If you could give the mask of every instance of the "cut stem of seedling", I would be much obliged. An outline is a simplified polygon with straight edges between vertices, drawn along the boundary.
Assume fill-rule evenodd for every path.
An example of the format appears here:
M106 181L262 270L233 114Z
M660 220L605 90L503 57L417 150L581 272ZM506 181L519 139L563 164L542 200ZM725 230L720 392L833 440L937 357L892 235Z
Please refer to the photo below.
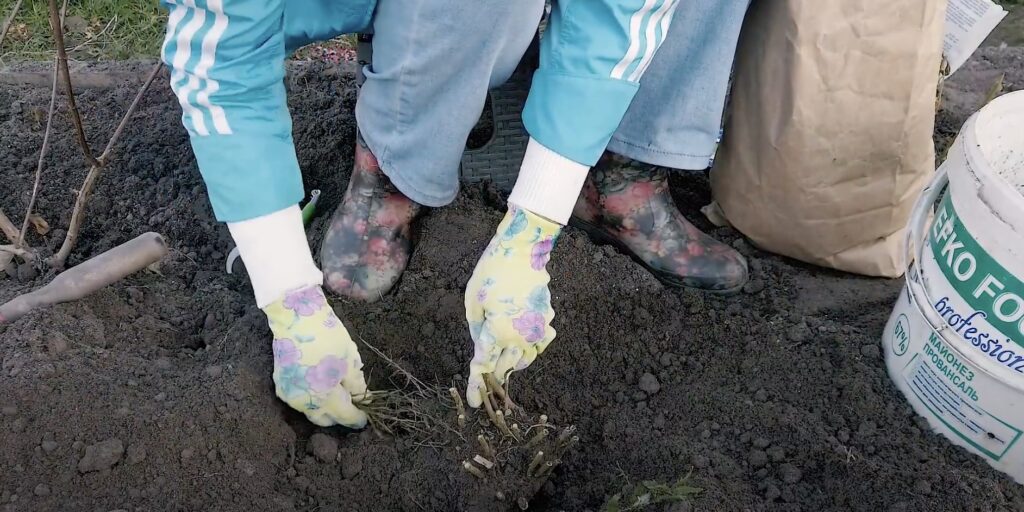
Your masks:
M496 455L493 449L490 445L485 436L481 434L477 438L481 450L485 456L491 459L496 459Z
M465 410L461 396L456 389L453 387L449 389L449 391L456 406L457 414L460 416L465 416Z
M487 459L480 455L476 455L473 460L475 462L479 464L485 468L485 469L489 470L493 468L495 464L491 461Z
M526 445L526 448L531 448L539 444L547 437L548 433L546 429L541 428L541 430L530 439Z
M497 420L495 412L493 407L490 401L490 393L483 389L480 390L480 391L485 409L492 423L497 427Z
M504 413L501 411L495 411L496 424L499 430L506 435L511 437L515 437L512 433L504 419ZM518 438L515 439L518 441Z
M464 461L463 466L466 471L480 479L484 479L485 477L484 473L478 468L468 461Z
M510 429L513 435L517 440L522 438L522 433L518 424L515 423L511 425Z
M512 400L511 400L506 391L497 381L493 374L485 374L484 377L486 384L497 397L501 399L506 409L510 410L515 408L516 406Z
M528 468L527 472L527 476L534 476L535 470L543 464L544 452L542 451L538 451L532 460Z
M539 425L543 426L547 426L547 424L548 416L543 414L539 416Z
M560 456L566 451L573 447L579 440L579 436L573 436L563 443L558 444L556 450L556 455Z
M550 475L556 467L560 464L561 460L555 459L557 460L546 462L544 466L538 473L537 477L546 477Z
M576 430L575 426L570 425L570 426L565 428L559 435L557 439L557 445L561 446L567 443L569 439L573 436Z
M457 422L458 426L460 429L464 429L466 424L466 419L465 414L459 414L457 418Z

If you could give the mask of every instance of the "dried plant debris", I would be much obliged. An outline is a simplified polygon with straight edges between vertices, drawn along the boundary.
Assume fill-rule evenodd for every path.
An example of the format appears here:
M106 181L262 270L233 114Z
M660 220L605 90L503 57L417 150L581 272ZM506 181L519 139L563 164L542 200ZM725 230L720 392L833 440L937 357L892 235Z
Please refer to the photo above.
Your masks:
M622 512L643 510L652 505L682 502L690 499L704 490L689 485L689 474L672 484L655 481L644 481L636 485L628 485L619 493L612 496L602 509L602 512Z

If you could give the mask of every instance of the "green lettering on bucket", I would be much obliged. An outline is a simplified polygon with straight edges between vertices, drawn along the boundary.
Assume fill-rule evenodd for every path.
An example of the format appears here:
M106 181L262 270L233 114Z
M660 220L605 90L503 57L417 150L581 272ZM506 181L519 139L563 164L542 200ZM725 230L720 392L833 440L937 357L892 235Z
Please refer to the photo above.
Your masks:
M941 202L930 231L930 240L933 254L941 271L961 298L972 308L985 314L985 320L1019 346L1024 346L1024 282L1008 271L986 252L961 222L951 200L951 194L947 193Z

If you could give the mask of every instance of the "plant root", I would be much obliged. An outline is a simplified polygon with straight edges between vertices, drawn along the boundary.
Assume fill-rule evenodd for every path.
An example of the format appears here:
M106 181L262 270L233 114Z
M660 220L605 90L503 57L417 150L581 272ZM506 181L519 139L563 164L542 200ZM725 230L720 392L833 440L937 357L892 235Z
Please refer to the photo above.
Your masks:
M369 424L378 434L393 436L401 432L407 432L428 443L433 442L440 432L448 432L463 440L461 429L456 429L451 426L445 412L431 410L430 405L445 401L443 392L436 388L428 386L407 371L373 345L360 338L361 342L393 368L404 382L398 383L391 379L396 389L376 391L369 391L363 396L353 400L356 406L367 414Z

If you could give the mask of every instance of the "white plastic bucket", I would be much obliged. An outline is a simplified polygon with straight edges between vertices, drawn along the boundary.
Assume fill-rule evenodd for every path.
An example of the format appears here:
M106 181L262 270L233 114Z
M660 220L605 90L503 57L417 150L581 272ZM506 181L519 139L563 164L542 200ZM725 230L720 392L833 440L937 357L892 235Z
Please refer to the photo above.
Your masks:
M914 261L906 273L906 283L887 324L882 338L888 373L918 413L926 418L933 429L982 458L1017 481L1024 484L1024 90L997 98L968 119L931 184L923 191L913 211L906 241L907 261Z

